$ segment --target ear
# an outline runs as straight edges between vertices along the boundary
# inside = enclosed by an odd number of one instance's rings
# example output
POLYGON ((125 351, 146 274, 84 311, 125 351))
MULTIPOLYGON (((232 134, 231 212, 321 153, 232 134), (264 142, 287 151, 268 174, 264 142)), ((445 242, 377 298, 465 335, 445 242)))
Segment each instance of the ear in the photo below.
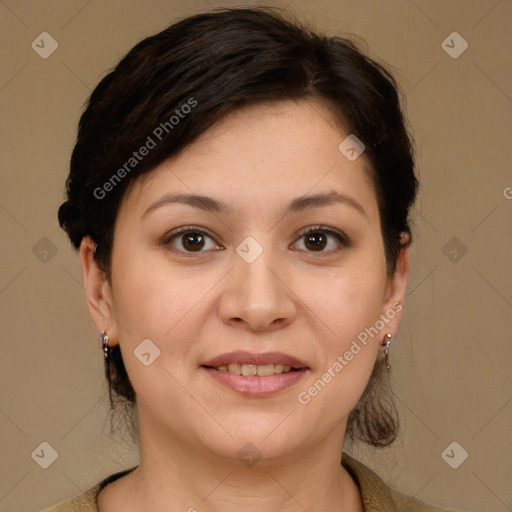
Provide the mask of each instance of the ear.
POLYGON ((385 316, 390 319, 384 334, 388 332, 395 336, 399 326, 404 307, 406 290, 409 274, 409 255, 410 235, 406 233, 402 233, 400 241, 401 247, 397 261, 396 269, 393 275, 388 277, 383 307, 385 316))
POLYGON ((98 333, 106 332, 109 337, 109 345, 114 347, 118 342, 118 338, 116 330, 116 324, 113 315, 112 289, 106 275, 100 268, 94 257, 96 249, 96 245, 90 237, 83 237, 80 247, 80 256, 82 271, 82 275, 90 317, 98 333))

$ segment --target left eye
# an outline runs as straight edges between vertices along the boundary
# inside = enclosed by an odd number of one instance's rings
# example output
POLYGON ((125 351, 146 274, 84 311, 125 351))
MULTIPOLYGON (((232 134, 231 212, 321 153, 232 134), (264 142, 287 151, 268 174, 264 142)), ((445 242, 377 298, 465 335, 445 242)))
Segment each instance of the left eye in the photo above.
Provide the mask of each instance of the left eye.
POLYGON ((301 234, 300 239, 307 252, 334 252, 338 250, 342 247, 348 246, 348 238, 342 233, 326 227, 318 226, 319 227, 309 228, 306 232, 301 234))
POLYGON ((219 247, 208 234, 201 230, 187 227, 174 233, 167 237, 165 243, 170 244, 180 252, 205 252, 202 250, 214 249, 219 247), (208 241, 210 242, 210 246, 208 246, 208 241))

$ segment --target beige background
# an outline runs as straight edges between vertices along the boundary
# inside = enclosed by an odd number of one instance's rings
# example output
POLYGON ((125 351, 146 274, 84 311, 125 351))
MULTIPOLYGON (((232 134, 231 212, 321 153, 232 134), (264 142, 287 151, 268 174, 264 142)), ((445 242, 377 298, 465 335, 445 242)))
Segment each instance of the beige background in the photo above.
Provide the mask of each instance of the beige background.
MULTIPOLYGON (((407 112, 415 134, 422 187, 415 217, 416 236, 405 318, 391 354, 392 376, 403 428, 399 441, 388 450, 349 449, 393 486, 424 499, 463 510, 497 512, 512 510, 512 403, 511 352, 512 274, 510 267, 512 248, 512 127, 512 46, 511 42, 512 4, 511 0, 289 0, 272 4, 286 6, 328 33, 355 33, 366 39, 371 53, 392 64, 407 95, 407 112), (461 466, 453 470, 440 455, 455 440, 470 454, 461 466), (440 45, 455 30, 470 44, 467 50, 455 60, 440 45)), ((137 464, 137 451, 127 440, 109 438, 102 355, 86 310, 78 258, 57 225, 56 210, 62 200, 67 167, 83 103, 104 72, 141 38, 161 30, 176 18, 230 3, 212 1, 0 0, 0 50, 1 164, 0 223, 2 230, 0 288, 2 338, 0 419, 2 464, 0 487, 0 511, 33 511, 87 489, 105 476, 137 464), (42 469, 30 455, 44 440, 56 450, 59 456, 48 469, 42 469), (58 42, 58 50, 43 60, 30 45, 45 30, 58 42)), ((461 452, 456 448, 453 459, 458 460, 461 452)))

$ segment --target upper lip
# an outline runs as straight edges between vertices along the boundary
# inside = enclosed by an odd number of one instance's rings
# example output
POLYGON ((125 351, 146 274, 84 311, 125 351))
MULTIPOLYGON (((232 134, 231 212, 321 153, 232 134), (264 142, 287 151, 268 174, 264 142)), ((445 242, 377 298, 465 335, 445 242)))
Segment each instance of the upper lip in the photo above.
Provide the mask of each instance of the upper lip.
POLYGON ((220 355, 202 364, 202 366, 214 367, 225 366, 234 363, 239 364, 256 365, 279 364, 285 365, 297 369, 308 368, 304 362, 292 356, 279 352, 253 353, 245 351, 238 351, 220 355))

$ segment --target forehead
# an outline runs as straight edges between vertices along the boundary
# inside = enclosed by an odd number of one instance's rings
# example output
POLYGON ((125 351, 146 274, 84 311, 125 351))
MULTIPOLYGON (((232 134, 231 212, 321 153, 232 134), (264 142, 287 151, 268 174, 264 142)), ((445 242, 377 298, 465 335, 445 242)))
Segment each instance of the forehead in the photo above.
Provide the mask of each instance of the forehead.
POLYGON ((334 190, 355 196, 359 202, 365 202, 370 210, 376 208, 376 197, 369 170, 369 163, 363 154, 354 161, 350 161, 339 151, 339 145, 349 134, 332 112, 327 103, 320 100, 303 100, 266 103, 244 107, 227 115, 216 123, 184 149, 135 181, 127 192, 125 199, 133 206, 138 205, 142 207, 163 193, 175 191, 231 198, 228 202, 240 201, 238 205, 249 209, 253 205, 268 205, 285 202, 290 198, 334 190))

